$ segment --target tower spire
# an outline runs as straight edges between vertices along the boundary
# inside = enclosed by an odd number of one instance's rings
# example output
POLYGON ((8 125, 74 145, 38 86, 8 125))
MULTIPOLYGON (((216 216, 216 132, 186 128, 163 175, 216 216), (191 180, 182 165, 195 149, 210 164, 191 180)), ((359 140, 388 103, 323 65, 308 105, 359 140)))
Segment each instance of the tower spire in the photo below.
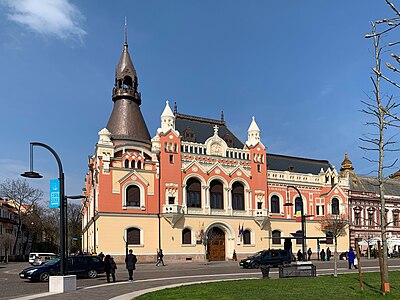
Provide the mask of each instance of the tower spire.
POLYGON ((127 37, 127 22, 125 16, 124 37, 124 44, 121 56, 116 68, 114 87, 112 93, 112 99, 115 104, 108 123, 106 127, 111 134, 111 139, 115 141, 124 142, 122 141, 138 142, 142 144, 151 145, 150 136, 146 124, 140 110, 141 100, 141 95, 137 88, 138 88, 138 78, 128 50, 127 37))
POLYGON ((127 39, 127 17, 125 16, 124 31, 124 46, 128 46, 127 39))

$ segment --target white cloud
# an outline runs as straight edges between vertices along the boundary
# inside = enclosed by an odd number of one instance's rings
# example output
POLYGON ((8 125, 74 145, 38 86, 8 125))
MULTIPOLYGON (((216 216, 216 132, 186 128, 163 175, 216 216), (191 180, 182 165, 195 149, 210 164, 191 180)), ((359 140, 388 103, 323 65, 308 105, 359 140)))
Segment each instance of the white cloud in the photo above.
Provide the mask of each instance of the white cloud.
POLYGON ((86 31, 81 28, 81 24, 84 19, 84 17, 77 7, 69 2, 71 0, 0 0, 0 3, 8 9, 7 15, 9 19, 15 22, 28 27, 32 31, 45 35, 55 36, 61 39, 77 38, 80 40, 86 35, 86 31))
POLYGON ((334 86, 331 84, 327 84, 325 85, 321 88, 320 92, 319 92, 321 96, 324 96, 329 94, 334 91, 334 86))

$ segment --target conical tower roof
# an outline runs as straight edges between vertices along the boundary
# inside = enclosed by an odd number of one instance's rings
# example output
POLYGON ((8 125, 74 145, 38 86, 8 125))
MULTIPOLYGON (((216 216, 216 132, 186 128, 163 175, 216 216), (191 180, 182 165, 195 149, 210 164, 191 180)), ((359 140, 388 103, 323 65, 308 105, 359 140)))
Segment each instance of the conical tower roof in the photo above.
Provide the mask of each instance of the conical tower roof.
POLYGON ((161 117, 174 117, 174 115, 169 105, 169 101, 167 99, 166 101, 166 105, 162 113, 161 117))
POLYGON ((129 76, 133 79, 134 86, 136 82, 136 86, 137 84, 137 74, 128 51, 128 45, 126 41, 125 41, 122 54, 116 68, 116 79, 123 79, 127 76, 129 76))
POLYGON ((255 120, 255 118, 256 117, 252 116, 252 121, 248 129, 248 131, 256 131, 260 132, 260 130, 255 120))

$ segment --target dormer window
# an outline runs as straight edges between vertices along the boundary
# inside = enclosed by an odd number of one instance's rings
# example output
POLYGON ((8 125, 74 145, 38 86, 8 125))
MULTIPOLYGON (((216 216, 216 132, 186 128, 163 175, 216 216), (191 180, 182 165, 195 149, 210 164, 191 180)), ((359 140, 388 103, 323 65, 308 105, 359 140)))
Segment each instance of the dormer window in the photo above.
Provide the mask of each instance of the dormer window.
POLYGON ((196 142, 196 139, 195 132, 189 128, 187 128, 183 133, 183 140, 185 141, 192 142, 196 142))
POLYGON ((229 134, 225 134, 224 138, 223 138, 226 143, 228 147, 233 147, 233 139, 231 135, 229 134))

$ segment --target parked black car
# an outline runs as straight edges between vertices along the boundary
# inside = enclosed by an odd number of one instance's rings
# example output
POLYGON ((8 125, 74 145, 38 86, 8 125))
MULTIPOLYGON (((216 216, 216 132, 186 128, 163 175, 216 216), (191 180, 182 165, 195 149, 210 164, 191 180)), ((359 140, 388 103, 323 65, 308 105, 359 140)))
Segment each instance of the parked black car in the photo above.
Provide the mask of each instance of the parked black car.
MULTIPOLYGON (((67 268, 68 274, 73 275, 82 276, 86 276, 90 278, 96 278, 99 273, 104 273, 104 263, 99 257, 95 256, 87 256, 80 255, 68 257, 67 262, 67 268)), ((59 275, 60 271, 60 258, 55 258, 40 266, 26 268, 19 273, 20 279, 28 279, 32 281, 48 281, 50 276, 55 275, 59 275)))
POLYGON ((291 253, 286 250, 265 250, 258 252, 254 255, 240 261, 239 265, 244 268, 258 268, 262 265, 276 266, 283 265, 287 265, 291 264, 292 258, 291 253))

